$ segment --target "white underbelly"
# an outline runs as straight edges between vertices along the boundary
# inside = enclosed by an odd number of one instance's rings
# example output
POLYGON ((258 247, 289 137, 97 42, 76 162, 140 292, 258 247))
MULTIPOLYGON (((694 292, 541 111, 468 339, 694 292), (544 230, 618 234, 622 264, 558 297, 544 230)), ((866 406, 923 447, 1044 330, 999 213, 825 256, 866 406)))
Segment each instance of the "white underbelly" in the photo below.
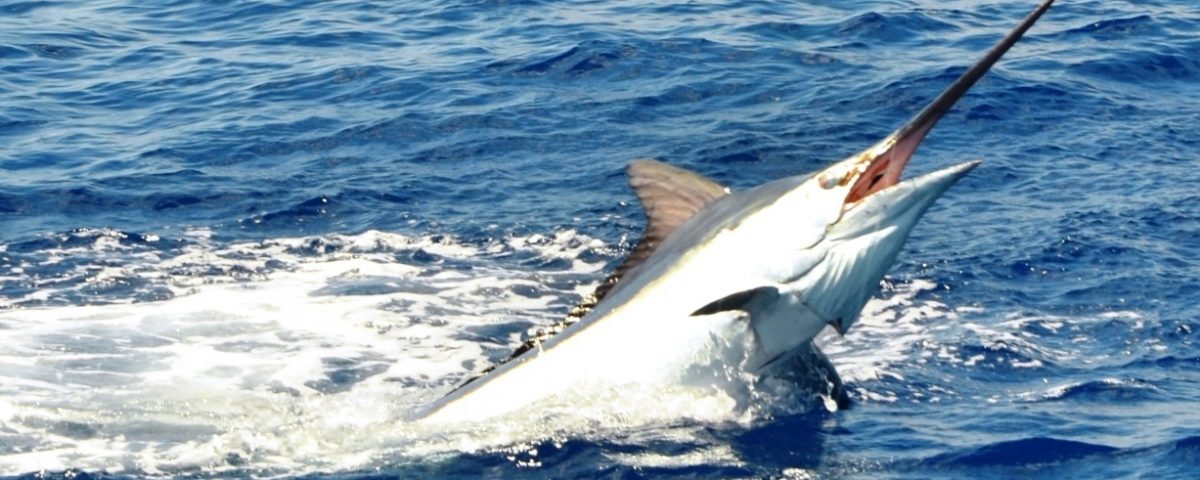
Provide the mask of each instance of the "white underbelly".
POLYGON ((659 308, 624 309, 615 312, 547 349, 528 353, 525 360, 493 378, 475 381, 488 381, 425 417, 422 422, 447 422, 478 421, 527 409, 544 407, 543 402, 586 402, 595 393, 625 386, 639 388, 648 385, 671 387, 687 380, 691 365, 725 363, 726 356, 741 355, 739 348, 727 348, 746 337, 747 329, 732 328, 735 315, 717 315, 692 317, 669 304, 659 308))

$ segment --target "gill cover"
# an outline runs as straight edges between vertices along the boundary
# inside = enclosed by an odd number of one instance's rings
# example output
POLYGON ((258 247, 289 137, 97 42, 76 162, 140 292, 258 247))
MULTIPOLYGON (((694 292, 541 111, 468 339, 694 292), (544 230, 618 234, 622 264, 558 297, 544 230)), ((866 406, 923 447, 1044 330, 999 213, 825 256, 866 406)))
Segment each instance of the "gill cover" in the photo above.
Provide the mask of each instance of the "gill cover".
POLYGON ((877 285, 897 256, 913 227, 937 198, 980 163, 976 161, 964 163, 909 180, 867 197, 852 209, 848 210, 840 221, 830 227, 826 241, 831 244, 824 260, 810 271, 801 282, 808 283, 801 287, 806 305, 844 334, 856 320, 865 303, 877 289, 877 285))

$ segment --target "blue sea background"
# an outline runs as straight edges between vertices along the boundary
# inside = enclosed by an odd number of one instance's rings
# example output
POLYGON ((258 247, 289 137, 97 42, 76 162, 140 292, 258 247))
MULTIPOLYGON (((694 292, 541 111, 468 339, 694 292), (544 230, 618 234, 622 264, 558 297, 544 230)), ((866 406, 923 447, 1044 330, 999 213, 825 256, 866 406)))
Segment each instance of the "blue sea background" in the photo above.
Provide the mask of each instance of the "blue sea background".
MULTIPOLYGON (((872 144, 911 117, 1035 6, 1032 1, 412 1, 143 2, 108 0, 0 2, 0 309, 0 330, 22 329, 21 315, 53 315, 87 306, 170 303, 182 294, 168 284, 177 276, 244 283, 265 282, 290 268, 283 262, 226 267, 168 261, 191 251, 295 237, 309 239, 288 254, 315 258, 341 248, 335 239, 375 230, 484 249, 502 239, 577 232, 603 245, 578 251, 583 260, 613 266, 639 236, 644 219, 623 177, 628 160, 650 156, 702 173, 738 189, 817 169, 872 144)), ((894 353, 887 375, 850 381, 852 409, 766 416, 749 423, 700 426, 738 460, 633 466, 613 459, 614 453, 674 455, 683 447, 659 441, 612 443, 586 436, 539 442, 536 466, 498 450, 379 462, 361 469, 264 467, 233 455, 223 469, 162 471, 51 464, 46 476, 158 476, 327 475, 344 478, 406 476, 916 478, 1197 478, 1200 472, 1200 112, 1200 3, 1181 1, 1060 1, 939 124, 908 168, 918 174, 976 158, 985 162, 937 203, 914 232, 888 279, 892 286, 923 285, 908 301, 959 314, 927 321, 925 338, 894 353)), ((54 449, 61 437, 111 436, 104 422, 40 427, 20 410, 26 387, 12 381, 40 365, 0 361, 11 411, 0 417, 0 457, 54 449)), ((387 252, 398 262, 467 272, 501 268, 530 274, 567 269, 571 261, 512 252, 460 261, 415 247, 387 252)), ((112 343, 102 329, 46 347, 82 352, 112 343)), ((351 395, 362 376, 337 377, 327 394, 351 395)), ((579 298, 570 285, 548 290, 564 307, 579 298)), ((85 410, 90 397, 67 396, 54 401, 85 410)), ((870 357, 851 331, 844 350, 870 357)), ((483 339, 510 348, 510 328, 483 339)), ((40 468, 0 473, 40 478, 40 468)), ((604 277, 601 269, 574 281, 585 284, 604 277)))

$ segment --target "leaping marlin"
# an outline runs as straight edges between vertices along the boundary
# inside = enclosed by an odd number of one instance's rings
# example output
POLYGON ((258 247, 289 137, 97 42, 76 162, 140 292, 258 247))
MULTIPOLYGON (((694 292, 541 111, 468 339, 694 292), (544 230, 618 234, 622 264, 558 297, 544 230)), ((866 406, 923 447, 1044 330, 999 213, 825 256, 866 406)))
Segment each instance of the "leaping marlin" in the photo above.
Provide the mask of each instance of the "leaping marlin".
POLYGON ((420 413, 420 422, 478 421, 515 411, 549 397, 599 385, 617 386, 661 381, 686 368, 716 335, 739 335, 751 346, 739 363, 750 372, 761 372, 783 359, 801 355, 827 366, 828 361, 811 342, 827 324, 843 335, 850 327, 892 263, 914 225, 933 202, 980 162, 967 162, 902 182, 899 177, 919 144, 953 104, 1004 55, 1054 2, 1046 0, 993 48, 909 122, 873 146, 814 174, 784 178, 738 193, 698 174, 652 160, 635 160, 628 168, 629 182, 645 209, 648 220, 645 234, 631 254, 574 314, 578 319, 554 336, 529 342, 508 361, 462 385, 420 413))

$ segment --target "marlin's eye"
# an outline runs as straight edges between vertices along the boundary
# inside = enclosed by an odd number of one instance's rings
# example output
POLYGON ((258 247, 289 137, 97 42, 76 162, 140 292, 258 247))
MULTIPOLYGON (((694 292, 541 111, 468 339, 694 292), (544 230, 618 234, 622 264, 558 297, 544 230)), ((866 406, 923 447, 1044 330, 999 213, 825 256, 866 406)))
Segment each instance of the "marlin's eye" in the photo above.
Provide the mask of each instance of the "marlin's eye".
POLYGON ((839 182, 839 175, 835 173, 831 172, 824 172, 818 180, 819 185, 824 189, 828 190, 833 188, 837 186, 839 182))

